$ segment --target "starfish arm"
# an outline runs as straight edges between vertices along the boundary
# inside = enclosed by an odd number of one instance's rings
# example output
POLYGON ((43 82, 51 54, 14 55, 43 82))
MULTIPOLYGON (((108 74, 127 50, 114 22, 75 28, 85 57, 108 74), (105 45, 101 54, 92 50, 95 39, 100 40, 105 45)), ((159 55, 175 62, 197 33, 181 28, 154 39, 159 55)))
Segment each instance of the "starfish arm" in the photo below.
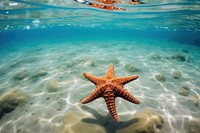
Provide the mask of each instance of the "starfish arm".
POLYGON ((140 104, 140 101, 129 93, 124 89, 121 87, 117 87, 117 92, 116 90, 117 95, 116 93, 117 96, 122 98, 128 101, 136 104, 140 104))
POLYGON ((107 107, 110 113, 114 120, 118 122, 119 120, 116 109, 115 102, 115 97, 114 93, 111 89, 107 89, 104 94, 103 96, 105 100, 107 107))
POLYGON ((87 97, 81 100, 81 103, 84 104, 88 103, 102 96, 102 93, 97 87, 94 92, 93 92, 87 97))
POLYGON ((113 79, 113 82, 124 85, 138 78, 140 76, 136 75, 132 75, 134 76, 129 76, 117 78, 113 79))
POLYGON ((107 78, 110 79, 115 77, 114 70, 114 66, 115 65, 111 64, 106 75, 107 78))
POLYGON ((83 73, 84 76, 93 83, 96 84, 101 83, 103 81, 101 79, 95 76, 88 73, 83 73))

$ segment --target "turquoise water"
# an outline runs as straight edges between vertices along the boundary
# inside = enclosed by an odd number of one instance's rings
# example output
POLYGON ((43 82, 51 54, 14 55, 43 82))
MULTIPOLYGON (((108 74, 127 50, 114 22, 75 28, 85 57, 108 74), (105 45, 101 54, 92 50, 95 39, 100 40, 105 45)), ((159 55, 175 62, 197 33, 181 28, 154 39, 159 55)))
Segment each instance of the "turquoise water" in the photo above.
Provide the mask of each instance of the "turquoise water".
POLYGON ((136 133, 141 132, 154 133, 199 133, 200 127, 200 107, 199 103, 200 93, 200 28, 199 21, 200 15, 199 0, 187 1, 182 0, 170 1, 161 0, 143 1, 148 4, 132 6, 126 0, 124 4, 119 4, 116 6, 126 8, 126 11, 107 11, 93 8, 71 1, 62 1, 48 0, 44 1, 14 0, 6 0, 0 2, 0 81, 0 133, 86 133, 90 132, 97 133, 136 133), (116 98, 116 106, 120 121, 119 123, 115 122, 109 114, 104 100, 100 98, 92 102, 85 105, 81 104, 80 100, 86 97, 94 90, 95 86, 82 75, 84 71, 100 77, 105 75, 110 64, 114 64, 116 76, 125 76, 138 74, 139 78, 125 85, 124 88, 142 102, 138 105, 128 102, 120 98, 116 98))

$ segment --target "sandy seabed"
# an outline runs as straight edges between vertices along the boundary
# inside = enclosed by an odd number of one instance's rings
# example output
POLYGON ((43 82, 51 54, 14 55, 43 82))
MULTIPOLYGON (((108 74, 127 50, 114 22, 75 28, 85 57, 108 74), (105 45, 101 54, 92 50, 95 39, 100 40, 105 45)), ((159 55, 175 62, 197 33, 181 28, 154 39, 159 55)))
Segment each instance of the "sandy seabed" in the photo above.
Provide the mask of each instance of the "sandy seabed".
POLYGON ((17 45, 8 47, 1 49, 0 64, 0 122, 0 133, 60 133, 65 132, 69 133, 89 131, 101 133, 106 132, 129 133, 132 125, 138 127, 142 131, 150 132, 173 133, 197 133, 200 129, 200 107, 199 103, 200 87, 200 47, 180 44, 168 41, 158 40, 106 40, 102 41, 75 40, 72 39, 68 41, 48 42, 43 41, 33 42, 22 42, 17 45), (137 74, 140 75, 138 79, 124 86, 126 90, 140 100, 142 104, 136 105, 119 98, 116 99, 117 111, 121 122, 117 124, 108 113, 105 103, 103 99, 98 99, 86 105, 82 105, 80 101, 94 90, 95 86, 81 75, 84 72, 88 72, 97 76, 104 76, 108 68, 111 63, 114 64, 116 76, 125 76, 137 74), (139 115, 141 119, 148 119, 149 116, 155 116, 156 120, 151 121, 150 126, 154 129, 148 130, 146 126, 134 125, 135 121, 130 120, 139 115), (136 114, 140 112, 145 114, 136 114))

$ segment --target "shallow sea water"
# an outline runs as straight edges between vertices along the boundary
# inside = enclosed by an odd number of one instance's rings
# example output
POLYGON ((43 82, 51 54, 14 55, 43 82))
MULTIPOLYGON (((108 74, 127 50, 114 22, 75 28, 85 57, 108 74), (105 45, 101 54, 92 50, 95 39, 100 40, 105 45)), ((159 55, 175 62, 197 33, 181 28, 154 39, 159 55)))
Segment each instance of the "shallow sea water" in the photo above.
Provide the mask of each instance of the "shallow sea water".
MULTIPOLYGON (((200 129, 200 107, 199 103, 200 93, 200 41, 199 37, 200 33, 199 16, 199 1, 167 1, 152 1, 144 5, 139 5, 134 8, 127 4, 123 5, 129 11, 121 12, 112 12, 95 9, 67 0, 66 4, 62 1, 28 1, 14 0, 12 1, 4 1, 0 4, 3 8, 1 9, 0 56, 0 97, 12 90, 19 90, 28 96, 28 97, 22 105, 18 106, 12 111, 4 114, 0 119, 0 133, 61 133, 60 128, 67 114, 72 112, 71 116, 80 113, 84 114, 84 118, 94 117, 95 121, 89 120, 90 128, 96 128, 95 124, 102 127, 100 132, 119 133, 123 126, 118 126, 108 113, 106 105, 103 99, 98 99, 85 105, 80 104, 80 100, 84 98, 94 90, 95 86, 81 75, 84 72, 88 72, 97 76, 104 76, 110 64, 114 64, 116 76, 125 76, 138 74, 139 78, 131 82, 123 87, 142 102, 139 105, 133 104, 120 98, 116 98, 116 104, 117 110, 121 123, 126 125, 135 113, 146 109, 150 109, 158 113, 163 119, 164 123, 161 128, 155 130, 152 132, 167 133, 198 133, 200 129), (185 96, 180 94, 180 88, 189 95, 185 96), (135 10, 141 8, 140 12, 135 10), (174 14, 178 18, 173 18, 174 14)), ((73 127, 79 119, 78 118, 68 122, 66 128, 70 128, 67 133, 88 131, 87 127, 81 126, 73 127), (77 131, 72 129, 77 127, 77 131)), ((4 106, 2 103, 0 112, 4 106)))

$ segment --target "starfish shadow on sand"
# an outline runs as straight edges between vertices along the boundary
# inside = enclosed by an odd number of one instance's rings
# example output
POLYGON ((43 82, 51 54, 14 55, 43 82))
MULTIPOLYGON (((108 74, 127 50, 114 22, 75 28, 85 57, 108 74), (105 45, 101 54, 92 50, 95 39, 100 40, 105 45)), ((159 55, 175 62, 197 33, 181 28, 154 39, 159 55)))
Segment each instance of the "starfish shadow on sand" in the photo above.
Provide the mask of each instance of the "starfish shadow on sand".
POLYGON ((106 116, 104 116, 97 112, 96 110, 85 105, 80 107, 82 108, 82 109, 90 113, 95 117, 93 118, 83 118, 81 121, 88 123, 97 124, 105 128, 106 133, 116 133, 117 130, 125 128, 131 125, 136 124, 139 120, 138 118, 134 118, 130 120, 126 121, 123 121, 117 122, 111 118, 113 117, 108 113, 108 115, 106 116))

